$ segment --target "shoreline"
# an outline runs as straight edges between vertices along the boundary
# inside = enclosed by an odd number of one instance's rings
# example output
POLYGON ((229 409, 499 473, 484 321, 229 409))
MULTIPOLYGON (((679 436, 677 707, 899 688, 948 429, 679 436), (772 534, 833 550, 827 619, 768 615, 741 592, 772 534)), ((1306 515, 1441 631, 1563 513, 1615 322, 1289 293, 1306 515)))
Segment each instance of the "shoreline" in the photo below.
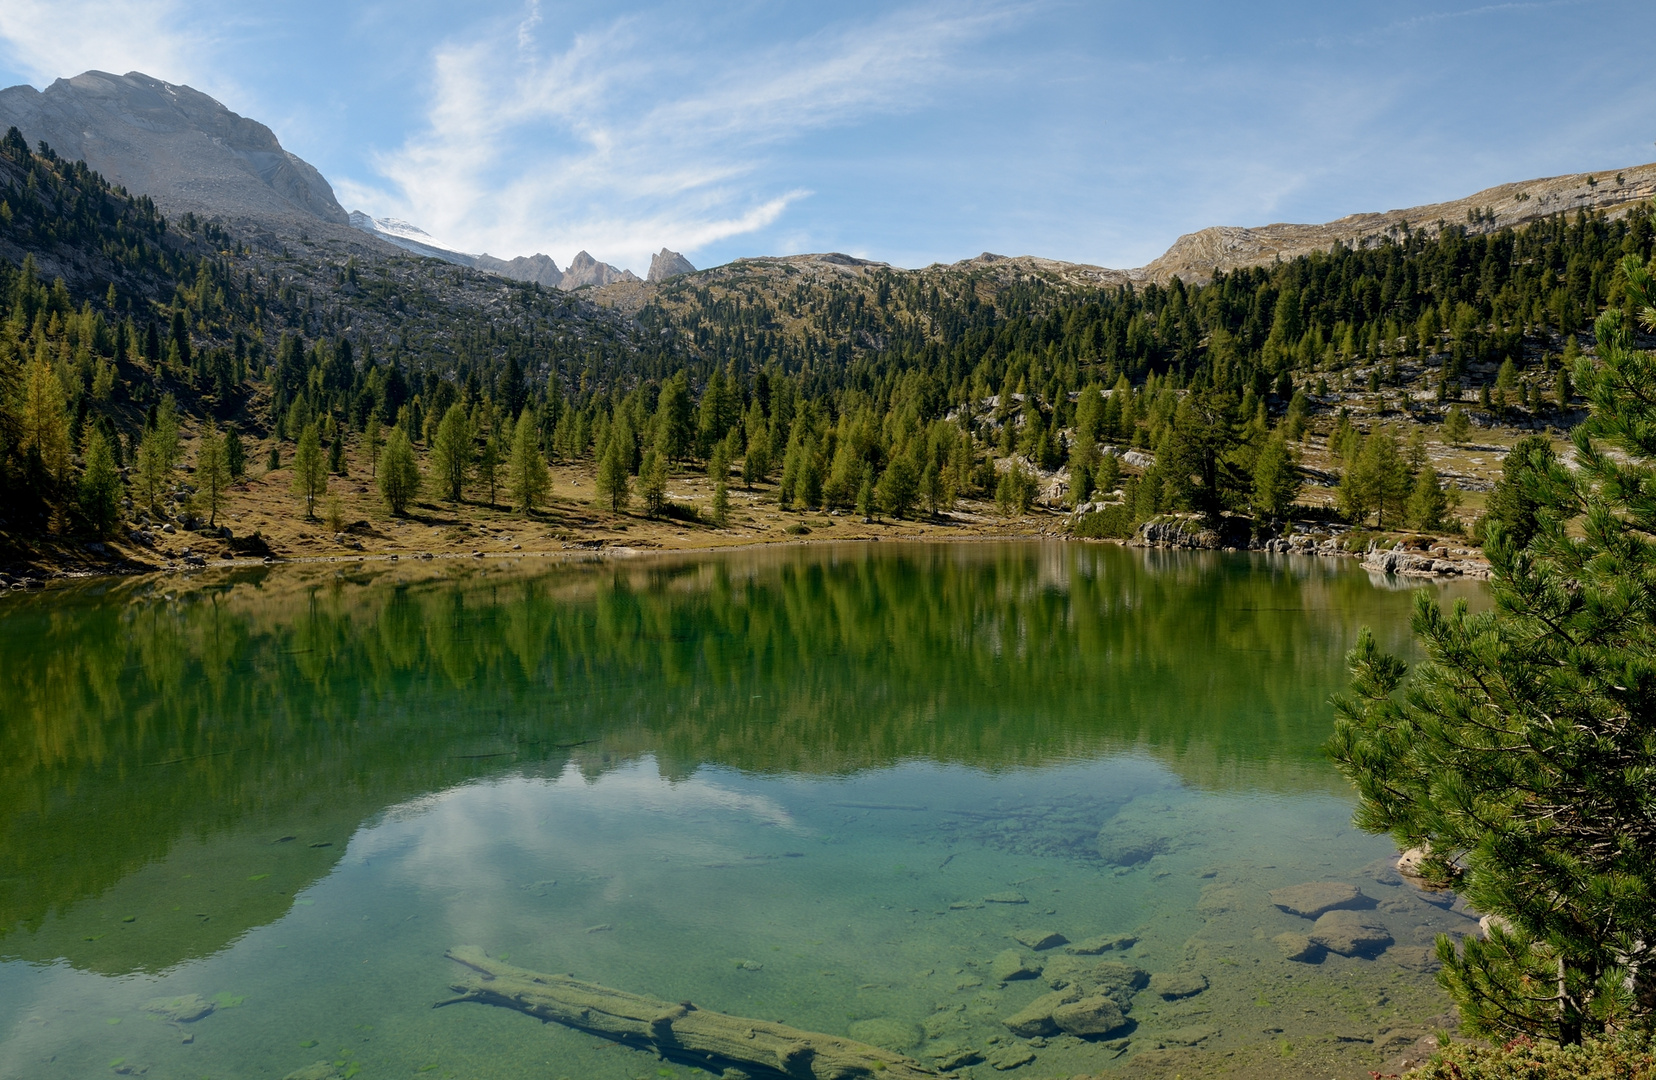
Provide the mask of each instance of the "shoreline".
POLYGON ((1143 530, 1128 539, 1076 537, 1065 532, 1037 529, 959 532, 931 523, 936 532, 924 528, 887 535, 756 537, 735 542, 676 546, 612 543, 605 540, 568 542, 561 549, 389 552, 385 551, 238 557, 169 561, 158 567, 129 560, 120 566, 94 570, 59 570, 46 579, 0 574, 0 597, 14 593, 31 593, 111 579, 122 581, 264 567, 378 563, 499 562, 533 559, 566 564, 631 560, 654 556, 724 554, 744 551, 863 544, 970 544, 1020 542, 1111 545, 1144 550, 1291 556, 1356 562, 1368 572, 1423 581, 1487 580, 1489 565, 1480 558, 1451 560, 1370 546, 1362 551, 1345 550, 1328 541, 1314 546, 1291 544, 1279 539, 1227 547, 1211 543, 1145 540, 1143 530))

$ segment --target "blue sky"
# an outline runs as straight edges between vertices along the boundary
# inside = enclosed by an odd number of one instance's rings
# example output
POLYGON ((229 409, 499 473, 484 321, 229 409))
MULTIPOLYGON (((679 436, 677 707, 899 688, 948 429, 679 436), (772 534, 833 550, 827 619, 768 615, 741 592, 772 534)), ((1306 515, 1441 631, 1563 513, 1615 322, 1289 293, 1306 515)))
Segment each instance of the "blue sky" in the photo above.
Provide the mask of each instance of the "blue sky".
POLYGON ((642 273, 663 244, 705 267, 746 255, 836 250, 912 267, 992 250, 1127 267, 1149 262, 1180 234, 1209 225, 1309 221, 1458 197, 1498 182, 1656 161, 1656 3, 1622 0, 1479 4, 1369 3, 882 2, 566 3, 526 0, 369 3, 167 0, 5 0, 0 6, 0 84, 44 84, 86 69, 135 70, 196 87, 273 127, 285 146, 322 169, 347 208, 410 219, 454 247, 504 256, 547 252, 563 267, 578 249, 642 273))

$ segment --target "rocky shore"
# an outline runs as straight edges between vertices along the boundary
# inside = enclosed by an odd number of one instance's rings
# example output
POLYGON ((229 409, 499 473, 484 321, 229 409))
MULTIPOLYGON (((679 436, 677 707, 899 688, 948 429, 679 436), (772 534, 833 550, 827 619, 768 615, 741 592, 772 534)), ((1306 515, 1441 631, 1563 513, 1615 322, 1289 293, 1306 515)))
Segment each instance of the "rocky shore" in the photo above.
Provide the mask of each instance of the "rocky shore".
POLYGON ((1268 553, 1357 559, 1371 572, 1405 577, 1488 579, 1489 566, 1477 549, 1434 544, 1411 547, 1398 540, 1393 547, 1372 539, 1360 548, 1353 544, 1352 530, 1341 525, 1316 528, 1293 527, 1284 535, 1265 539, 1213 529, 1196 518, 1163 518, 1143 523, 1127 542, 1128 546, 1180 550, 1248 550, 1268 553))

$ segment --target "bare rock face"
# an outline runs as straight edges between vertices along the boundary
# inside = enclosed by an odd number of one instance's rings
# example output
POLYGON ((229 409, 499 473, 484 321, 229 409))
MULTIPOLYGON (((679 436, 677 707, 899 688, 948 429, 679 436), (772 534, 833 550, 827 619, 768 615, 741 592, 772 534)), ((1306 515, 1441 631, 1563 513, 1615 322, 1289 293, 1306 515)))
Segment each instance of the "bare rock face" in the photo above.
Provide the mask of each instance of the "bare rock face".
POLYGON ((1366 914, 1347 910, 1334 910, 1326 913, 1317 919, 1308 937, 1311 942, 1342 955, 1356 957, 1376 957, 1394 942, 1392 936, 1383 924, 1366 914))
POLYGON ((32 145, 45 140, 61 158, 82 160, 112 183, 151 197, 169 215, 189 211, 292 225, 311 220, 346 226, 349 220, 326 179, 311 165, 284 149, 268 126, 232 112, 216 100, 187 86, 170 84, 135 71, 122 76, 92 70, 70 79, 59 79, 42 92, 24 84, 0 91, 0 128, 16 125, 32 145))
POLYGON ((1329 911, 1339 909, 1354 909, 1372 906, 1372 902, 1355 887, 1345 883, 1323 882, 1312 882, 1272 891, 1269 895, 1271 903, 1285 912, 1314 920, 1329 911))
POLYGON ((609 264, 599 262, 583 249, 575 257, 563 275, 559 286, 566 290, 574 290, 588 285, 601 287, 615 282, 636 282, 640 279, 630 271, 620 269, 609 264))
POLYGON ((671 277, 694 272, 696 268, 682 255, 663 247, 661 251, 653 256, 646 280, 653 283, 664 281, 671 277))
POLYGON ((1182 236, 1160 257, 1132 274, 1165 283, 1177 275, 1188 283, 1208 280, 1215 268, 1227 271, 1242 266, 1264 265, 1332 247, 1337 241, 1355 246, 1378 241, 1382 236, 1401 237, 1405 228, 1435 233, 1439 222, 1465 226, 1474 234, 1514 227, 1552 214, 1599 210, 1617 214, 1656 195, 1656 165, 1645 164, 1591 174, 1572 174, 1497 185, 1456 201, 1381 212, 1353 214, 1322 225, 1280 223, 1253 227, 1215 226, 1182 236))
POLYGON ((477 269, 515 280, 531 282, 547 287, 564 287, 565 275, 550 256, 539 253, 529 257, 522 256, 504 260, 485 254, 476 257, 475 265, 477 269))

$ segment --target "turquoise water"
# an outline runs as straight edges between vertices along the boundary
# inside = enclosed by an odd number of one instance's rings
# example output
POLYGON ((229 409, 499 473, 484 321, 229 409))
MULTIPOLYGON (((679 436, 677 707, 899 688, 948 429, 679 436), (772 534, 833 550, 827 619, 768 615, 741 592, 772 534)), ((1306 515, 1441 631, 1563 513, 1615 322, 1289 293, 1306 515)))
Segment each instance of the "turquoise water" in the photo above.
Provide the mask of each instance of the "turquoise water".
POLYGON ((433 1009, 461 973, 444 950, 472 944, 517 964, 655 997, 885 1045, 967 1076, 1199 1074, 1363 1076, 1446 1010, 1422 949, 1436 931, 1467 932, 1470 918, 1406 887, 1387 870, 1390 843, 1350 829, 1351 793, 1318 752, 1359 626, 1406 650, 1409 595, 1343 563, 1036 544, 820 547, 549 567, 532 561, 445 568, 296 567, 100 586, 6 599, 0 622, 0 1077, 282 1077, 313 1066, 312 1076, 625 1077, 708 1074, 504 1008, 468 1003, 433 1009), (1106 1037, 1018 1037, 1003 1024, 1073 966, 1104 960, 1207 982, 1192 996, 1124 995, 1128 1024, 1106 1037), (1267 891, 1315 880, 1357 885, 1395 943, 1376 956, 1289 960, 1275 938, 1312 925, 1271 905, 1267 891), (1137 942, 1084 958, 1018 943, 1026 931, 1137 942), (990 967, 1009 948, 1042 976, 1000 983, 990 967))

